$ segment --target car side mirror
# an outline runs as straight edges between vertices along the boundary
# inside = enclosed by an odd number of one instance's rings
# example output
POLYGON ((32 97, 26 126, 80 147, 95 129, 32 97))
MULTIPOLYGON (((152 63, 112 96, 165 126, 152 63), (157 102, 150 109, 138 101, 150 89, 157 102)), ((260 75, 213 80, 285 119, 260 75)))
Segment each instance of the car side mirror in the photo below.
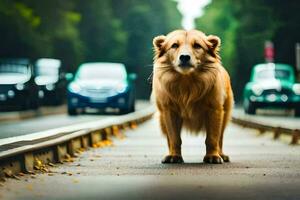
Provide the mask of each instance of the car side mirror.
POLYGON ((135 73, 132 73, 128 74, 128 79, 132 81, 136 80, 137 78, 137 74, 135 73))
POLYGON ((68 81, 72 81, 72 80, 74 77, 75 76, 71 73, 66 73, 65 75, 65 79, 68 81))

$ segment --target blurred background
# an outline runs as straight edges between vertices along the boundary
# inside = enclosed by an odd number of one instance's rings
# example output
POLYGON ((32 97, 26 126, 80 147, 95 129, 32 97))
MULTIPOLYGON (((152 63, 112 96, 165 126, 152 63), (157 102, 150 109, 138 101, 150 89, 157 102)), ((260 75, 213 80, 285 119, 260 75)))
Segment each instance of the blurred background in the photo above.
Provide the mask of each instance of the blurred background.
POLYGON ((167 33, 175 29, 181 28, 190 29, 194 28, 199 29, 208 34, 218 35, 222 41, 221 55, 223 63, 231 75, 236 101, 241 101, 243 88, 249 79, 251 69, 255 64, 266 62, 266 41, 270 41, 272 61, 291 65, 296 73, 296 63, 295 44, 299 42, 300 28, 300 2, 296 0, 283 1, 279 0, 176 0, 91 0, 87 1, 73 0, 64 1, 58 0, 0 0, 0 59, 22 58, 27 59, 34 64, 40 58, 52 58, 60 60, 62 74, 74 73, 82 62, 113 62, 124 63, 129 73, 136 73, 136 97, 140 99, 149 99, 151 87, 148 78, 151 74, 152 68, 152 40, 154 36, 167 33))

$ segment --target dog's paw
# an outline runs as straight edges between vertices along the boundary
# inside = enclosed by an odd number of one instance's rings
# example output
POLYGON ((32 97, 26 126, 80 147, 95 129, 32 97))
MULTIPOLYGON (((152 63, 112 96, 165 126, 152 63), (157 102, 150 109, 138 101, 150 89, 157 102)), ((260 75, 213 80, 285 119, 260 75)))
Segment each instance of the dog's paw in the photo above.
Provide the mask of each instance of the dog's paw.
POLYGON ((206 155, 203 160, 204 163, 215 164, 222 164, 223 162, 222 158, 221 156, 213 155, 206 155))
POLYGON ((219 155, 221 156, 224 162, 230 162, 230 160, 229 156, 228 156, 224 154, 219 155))
POLYGON ((183 156, 175 155, 169 155, 165 157, 161 162, 164 164, 174 164, 178 163, 176 164, 184 163, 184 161, 182 157, 183 156))

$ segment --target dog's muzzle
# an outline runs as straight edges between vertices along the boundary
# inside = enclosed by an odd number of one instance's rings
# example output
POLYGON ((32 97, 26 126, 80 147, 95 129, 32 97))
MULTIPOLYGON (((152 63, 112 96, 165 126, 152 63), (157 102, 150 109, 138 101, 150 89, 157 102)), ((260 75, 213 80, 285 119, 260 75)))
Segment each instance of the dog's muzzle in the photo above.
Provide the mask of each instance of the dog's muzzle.
POLYGON ((192 67, 191 63, 190 62, 191 58, 190 55, 180 55, 179 60, 180 60, 179 67, 184 68, 188 68, 192 67))

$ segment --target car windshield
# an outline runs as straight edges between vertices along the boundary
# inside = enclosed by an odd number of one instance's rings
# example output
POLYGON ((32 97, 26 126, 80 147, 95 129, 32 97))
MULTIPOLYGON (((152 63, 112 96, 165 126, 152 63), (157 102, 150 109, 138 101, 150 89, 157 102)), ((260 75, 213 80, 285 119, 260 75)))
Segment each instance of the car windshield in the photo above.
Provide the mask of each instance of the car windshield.
POLYGON ((126 73, 125 66, 122 64, 108 63, 99 64, 97 63, 92 63, 94 64, 87 64, 81 65, 81 66, 76 76, 79 79, 89 80, 96 79, 105 79, 122 80, 126 79, 126 73))
POLYGON ((4 63, 0 64, 0 84, 13 84, 25 82, 29 80, 31 75, 30 70, 27 66, 28 65, 18 64, 2 64, 4 63))
POLYGON ((61 61, 60 60, 52 59, 39 59, 36 64, 36 75, 39 76, 58 76, 59 74, 59 69, 61 65, 61 61))
POLYGON ((257 80, 274 79, 285 79, 285 80, 289 79, 291 75, 290 72, 290 71, 282 69, 264 69, 259 71, 258 71, 255 76, 256 81, 257 80))
POLYGON ((9 73, 9 74, 13 73, 22 74, 28 74, 30 71, 27 65, 20 64, 2 63, 0 65, 0 72, 1 74, 5 73, 5 74, 9 73))

